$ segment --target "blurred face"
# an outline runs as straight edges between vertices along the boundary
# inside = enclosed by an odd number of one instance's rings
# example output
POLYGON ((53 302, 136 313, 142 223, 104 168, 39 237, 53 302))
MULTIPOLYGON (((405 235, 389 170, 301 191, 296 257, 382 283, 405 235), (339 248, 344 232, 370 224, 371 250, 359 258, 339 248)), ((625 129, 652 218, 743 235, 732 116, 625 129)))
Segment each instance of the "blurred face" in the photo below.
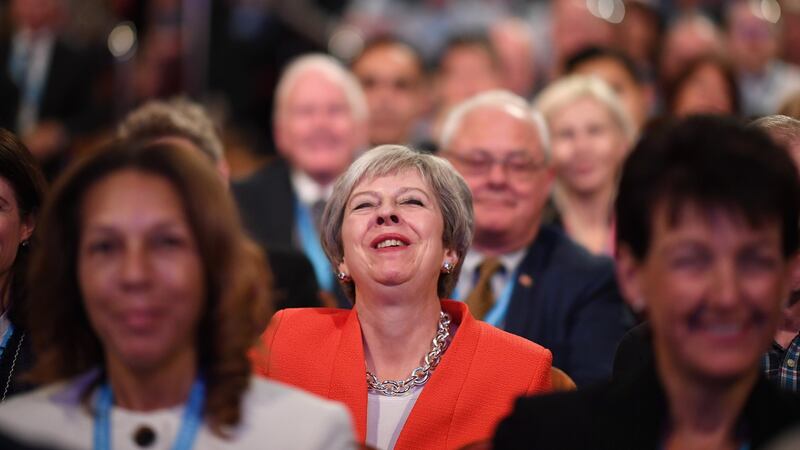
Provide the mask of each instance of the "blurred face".
POLYGON ((456 47, 448 51, 443 60, 440 76, 440 96, 444 107, 448 108, 476 94, 501 87, 501 80, 489 53, 482 47, 478 45, 465 45, 456 47))
POLYGON ((588 61, 578 66, 574 72, 578 74, 595 76, 606 82, 616 93, 619 97, 637 128, 641 127, 647 118, 649 106, 644 90, 620 63, 610 58, 597 58, 588 61))
POLYGON ((559 59, 559 63, 581 49, 590 46, 613 46, 613 26, 608 22, 592 15, 583 0, 559 0, 552 2, 553 14, 553 25, 552 29, 554 50, 559 59))
POLYGON ((14 189, 5 178, 0 177, 0 284, 3 285, 16 258, 17 252, 19 247, 22 242, 30 238, 33 230, 34 223, 31 217, 23 218, 18 206, 14 189))
POLYGON ((653 330, 655 351, 661 376, 680 376, 709 381, 729 381, 757 373, 760 359, 771 341, 781 312, 781 306, 788 293, 788 276, 790 268, 781 251, 781 229, 778 221, 769 222, 758 228, 753 228, 740 216, 721 210, 709 210, 690 205, 680 210, 676 223, 671 223, 664 207, 657 209, 651 227, 652 235, 648 253, 643 261, 635 261, 626 249, 620 252, 618 267, 619 282, 629 299, 640 299, 645 308, 653 330))
POLYGON ((308 71, 297 78, 280 106, 276 124, 275 135, 279 150, 289 161, 292 166, 304 172, 322 184, 329 183, 345 170, 353 160, 355 153, 364 141, 364 125, 355 118, 342 87, 318 71, 308 71))
POLYGON ((422 75, 418 60, 409 49, 401 45, 382 45, 371 50, 360 58, 353 67, 353 71, 360 81, 366 95, 369 107, 369 139, 371 145, 406 143, 410 141, 412 129, 422 107, 422 75))
POLYGON ((553 174, 545 167, 544 154, 536 128, 531 122, 497 108, 485 108, 472 111, 465 118, 446 152, 446 156, 465 179, 472 192, 475 215, 475 245, 493 241, 505 243, 512 250, 522 248, 532 241, 537 232, 542 209, 548 197, 553 174))
POLYGON ((437 283, 442 265, 445 261, 456 262, 456 256, 454 251, 443 248, 443 217, 434 193, 416 170, 409 170, 399 173, 362 181, 354 189, 346 205, 342 228, 342 239, 344 251, 344 261, 338 269, 350 274, 355 284, 357 293, 368 287, 413 286, 420 293, 436 293, 437 283))
POLYGON ((130 370, 155 370, 194 353, 195 337, 205 295, 203 268, 194 237, 177 193, 168 181, 161 177, 132 170, 123 170, 103 178, 86 192, 81 211, 81 232, 78 255, 78 279, 88 317, 103 346, 109 364, 118 364, 130 370))
POLYGON ((35 31, 47 27, 55 26, 59 19, 62 8, 62 0, 12 0, 11 5, 11 11, 14 22, 19 26, 23 26, 35 31))
POLYGON ((752 73, 761 73, 770 61, 777 54, 778 40, 777 33, 769 22, 757 17, 751 12, 750 7, 746 2, 741 2, 733 6, 730 15, 730 24, 728 36, 729 47, 734 61, 738 64, 741 70, 752 73))
POLYGON ((728 93, 726 78, 717 66, 713 64, 704 64, 688 77, 677 93, 673 113, 680 118, 688 115, 705 113, 710 114, 733 114, 733 102, 728 93))
POLYGON ((578 194, 591 194, 611 187, 615 184, 617 174, 628 149, 628 141, 620 128, 612 118, 607 108, 592 98, 582 98, 555 111, 549 119, 553 165, 557 176, 563 188, 578 194))
POLYGON ((660 77, 665 80, 672 80, 688 62, 703 55, 718 53, 720 48, 720 44, 713 28, 699 25, 685 24, 680 24, 674 28, 670 30, 665 40, 664 49, 661 56, 661 72, 660 77))

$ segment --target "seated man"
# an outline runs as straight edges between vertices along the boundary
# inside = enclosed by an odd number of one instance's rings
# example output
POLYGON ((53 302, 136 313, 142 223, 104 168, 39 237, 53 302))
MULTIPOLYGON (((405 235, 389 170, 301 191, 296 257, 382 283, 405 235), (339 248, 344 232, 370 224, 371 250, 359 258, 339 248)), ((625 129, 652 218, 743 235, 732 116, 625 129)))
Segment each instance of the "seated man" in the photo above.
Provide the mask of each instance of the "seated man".
POLYGON ((472 192, 475 211, 475 232, 472 246, 465 258, 456 296, 467 302, 474 316, 544 346, 553 352, 553 365, 563 370, 580 386, 609 378, 614 351, 627 328, 628 313, 616 287, 611 259, 591 255, 556 228, 539 225, 553 178, 548 159, 547 133, 542 120, 521 97, 504 91, 490 91, 456 106, 445 122, 441 143, 442 155, 450 160, 464 177, 472 192))
POLYGON ((335 59, 327 55, 313 54, 300 57, 290 64, 283 73, 276 89, 274 111, 274 134, 279 153, 283 158, 268 164, 248 178, 233 185, 233 191, 241 212, 245 227, 258 242, 267 245, 291 246, 302 251, 311 261, 319 284, 324 292, 341 294, 334 300, 330 294, 325 296, 328 301, 348 308, 350 304, 335 284, 332 269, 319 243, 319 219, 333 188, 333 182, 349 165, 366 144, 367 104, 362 90, 354 76, 335 59))
POLYGON ((652 359, 622 378, 615 378, 611 383, 572 393, 519 400, 512 415, 497 427, 495 449, 526 448, 591 449, 756 449, 800 419, 800 399, 777 389, 760 374, 760 362, 776 331, 790 283, 794 254, 798 249, 799 177, 788 155, 758 130, 751 130, 730 119, 699 116, 667 126, 643 138, 625 163, 615 206, 617 219, 617 276, 625 296, 634 307, 648 316, 652 332, 652 359))

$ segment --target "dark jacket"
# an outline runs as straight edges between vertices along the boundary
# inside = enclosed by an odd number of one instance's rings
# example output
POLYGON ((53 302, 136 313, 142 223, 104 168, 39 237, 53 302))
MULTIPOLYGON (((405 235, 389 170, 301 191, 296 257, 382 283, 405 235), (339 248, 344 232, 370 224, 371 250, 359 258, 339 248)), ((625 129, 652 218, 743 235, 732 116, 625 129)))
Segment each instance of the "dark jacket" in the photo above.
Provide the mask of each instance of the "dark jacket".
POLYGON ((544 225, 519 266, 505 324, 505 330, 533 341, 551 350, 554 356, 553 365, 567 372, 579 386, 605 381, 610 377, 614 353, 620 340, 632 323, 632 317, 617 288, 612 261, 606 257, 592 255, 554 227, 544 225))
MULTIPOLYGON (((535 397, 523 398, 517 401, 514 412, 500 424, 494 438, 495 449, 617 450, 655 450, 661 447, 662 432, 667 418, 667 401, 653 364, 649 364, 632 376, 616 379, 611 383, 573 392, 535 397)), ((753 389, 740 417, 741 429, 746 431, 751 450, 760 449, 770 440, 800 421, 800 397, 781 391, 761 377, 753 389)))

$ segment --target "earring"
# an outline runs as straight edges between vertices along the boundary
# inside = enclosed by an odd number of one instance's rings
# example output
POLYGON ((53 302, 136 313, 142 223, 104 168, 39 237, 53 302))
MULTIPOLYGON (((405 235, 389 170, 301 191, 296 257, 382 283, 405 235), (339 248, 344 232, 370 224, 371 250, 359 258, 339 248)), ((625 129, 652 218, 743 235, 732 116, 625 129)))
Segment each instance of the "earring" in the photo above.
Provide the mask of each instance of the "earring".
POLYGON ((445 263, 444 261, 442 268, 442 272, 446 274, 450 274, 454 268, 454 264, 450 261, 446 261, 445 263))
POLYGON ((27 238, 20 243, 20 246, 23 248, 28 248, 29 246, 29 241, 27 238))
POLYGON ((337 279, 341 281, 342 282, 347 282, 351 281, 351 279, 349 275, 342 271, 338 272, 336 274, 337 279))

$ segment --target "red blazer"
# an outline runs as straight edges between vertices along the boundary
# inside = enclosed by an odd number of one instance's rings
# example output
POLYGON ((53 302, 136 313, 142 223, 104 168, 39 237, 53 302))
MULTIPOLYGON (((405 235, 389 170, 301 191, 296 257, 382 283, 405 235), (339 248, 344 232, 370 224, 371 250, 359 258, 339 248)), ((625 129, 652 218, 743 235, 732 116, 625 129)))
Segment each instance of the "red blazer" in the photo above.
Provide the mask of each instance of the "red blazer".
MULTIPOLYGON (((476 441, 489 439, 500 420, 509 414, 516 397, 550 391, 552 355, 548 349, 474 319, 463 302, 444 300, 441 306, 459 326, 447 350, 417 400, 397 440, 395 449, 453 449, 476 441)), ((262 338, 266 351, 253 353, 256 373, 305 389, 320 396, 345 403, 352 415, 358 440, 365 442, 367 422, 367 399, 366 370, 361 331, 356 311, 325 308, 284 309, 277 313, 262 338)))

